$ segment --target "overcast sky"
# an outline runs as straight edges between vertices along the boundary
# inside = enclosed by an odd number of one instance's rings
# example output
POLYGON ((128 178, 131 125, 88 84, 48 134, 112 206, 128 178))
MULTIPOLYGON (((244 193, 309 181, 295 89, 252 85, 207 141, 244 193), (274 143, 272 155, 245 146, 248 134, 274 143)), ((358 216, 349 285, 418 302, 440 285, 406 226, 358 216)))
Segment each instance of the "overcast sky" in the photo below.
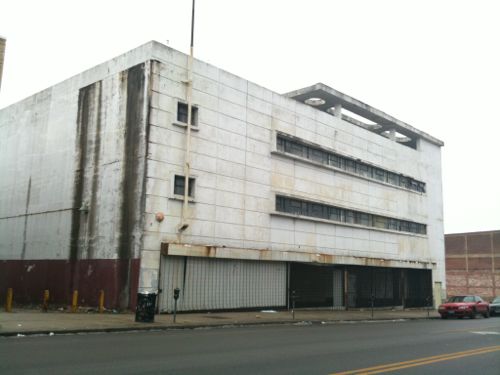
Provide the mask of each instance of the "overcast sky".
MULTIPOLYGON (((196 0, 195 57, 208 62, 277 92, 283 93, 321 82, 367 103, 444 141, 443 157, 444 211, 445 233, 500 229, 500 42, 500 1, 420 1, 246 0, 196 0)), ((189 43, 191 0, 96 1, 16 0, 0 0, 0 35, 7 38, 6 56, 0 99, 0 109, 152 39, 188 53, 189 43)))

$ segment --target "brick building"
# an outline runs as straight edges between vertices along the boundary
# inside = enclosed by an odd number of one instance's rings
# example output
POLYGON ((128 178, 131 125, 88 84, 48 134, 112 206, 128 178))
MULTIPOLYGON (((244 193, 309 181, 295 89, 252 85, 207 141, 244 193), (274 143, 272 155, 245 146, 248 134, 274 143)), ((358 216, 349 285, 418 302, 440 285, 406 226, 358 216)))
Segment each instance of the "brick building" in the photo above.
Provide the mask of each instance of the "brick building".
POLYGON ((500 231, 486 231, 482 232, 460 233, 449 234, 445 235, 446 276, 447 284, 447 295, 475 294, 489 300, 494 296, 500 295, 500 231))

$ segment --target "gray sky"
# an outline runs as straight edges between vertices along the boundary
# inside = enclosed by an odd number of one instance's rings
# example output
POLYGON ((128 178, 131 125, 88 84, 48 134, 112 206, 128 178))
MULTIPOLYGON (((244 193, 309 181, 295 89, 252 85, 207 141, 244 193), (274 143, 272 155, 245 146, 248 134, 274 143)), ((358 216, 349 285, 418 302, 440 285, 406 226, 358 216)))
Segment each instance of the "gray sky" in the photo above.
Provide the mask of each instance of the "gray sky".
MULTIPOLYGON (((444 141, 443 156, 444 213, 445 233, 500 229, 500 117, 497 111, 500 107, 500 2, 480 0, 473 1, 417 1, 251 0, 197 0, 195 42, 196 57, 278 92, 286 92, 321 82, 367 103, 444 141)), ((0 100, 1 108, 151 40, 157 40, 183 52, 188 52, 190 27, 190 0, 95 1, 17 0, 0 0, 0 34, 8 39, 0 100)))

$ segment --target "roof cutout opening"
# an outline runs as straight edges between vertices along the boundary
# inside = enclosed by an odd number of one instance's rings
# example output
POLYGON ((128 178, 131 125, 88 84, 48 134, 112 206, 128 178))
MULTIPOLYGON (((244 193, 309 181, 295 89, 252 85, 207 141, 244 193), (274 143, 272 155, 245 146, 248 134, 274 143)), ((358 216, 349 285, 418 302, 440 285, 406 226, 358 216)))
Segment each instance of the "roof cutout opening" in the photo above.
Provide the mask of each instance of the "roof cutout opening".
POLYGON ((314 98, 309 98, 305 100, 305 104, 307 104, 313 106, 318 106, 322 105, 326 103, 324 99, 313 97, 314 98))
POLYGON ((348 110, 344 108, 342 108, 342 114, 343 114, 352 118, 367 125, 377 125, 375 122, 371 121, 366 118, 348 110))
MULTIPOLYGON (((369 120, 366 118, 348 110, 344 108, 342 108, 341 114, 341 118, 345 121, 368 130, 373 131, 380 129, 382 126, 374 122, 369 120)), ((331 112, 327 110, 327 112, 333 113, 331 112)))
POLYGON ((392 139, 397 142, 402 143, 407 143, 411 141, 411 138, 400 133, 396 131, 387 130, 380 133, 382 135, 387 138, 392 139))

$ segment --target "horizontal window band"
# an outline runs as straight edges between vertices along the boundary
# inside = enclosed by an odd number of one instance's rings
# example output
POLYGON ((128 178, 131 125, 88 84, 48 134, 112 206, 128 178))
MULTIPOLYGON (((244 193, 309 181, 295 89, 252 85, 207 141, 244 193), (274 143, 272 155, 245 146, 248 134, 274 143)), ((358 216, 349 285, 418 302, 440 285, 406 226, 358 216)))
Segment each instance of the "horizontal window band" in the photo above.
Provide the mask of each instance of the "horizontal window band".
POLYGON ((277 151, 283 153, 292 155, 331 167, 342 170, 350 174, 359 176, 370 180, 416 192, 425 193, 426 189, 426 184, 413 178, 377 167, 354 158, 350 158, 324 149, 319 146, 313 146, 294 137, 280 133, 279 132, 276 139, 277 145, 277 151))
POLYGON ((383 216, 334 206, 300 199, 277 195, 275 208, 276 212, 280 212, 293 215, 316 218, 334 223, 357 225, 370 228, 424 235, 427 235, 427 225, 410 221, 383 216))

